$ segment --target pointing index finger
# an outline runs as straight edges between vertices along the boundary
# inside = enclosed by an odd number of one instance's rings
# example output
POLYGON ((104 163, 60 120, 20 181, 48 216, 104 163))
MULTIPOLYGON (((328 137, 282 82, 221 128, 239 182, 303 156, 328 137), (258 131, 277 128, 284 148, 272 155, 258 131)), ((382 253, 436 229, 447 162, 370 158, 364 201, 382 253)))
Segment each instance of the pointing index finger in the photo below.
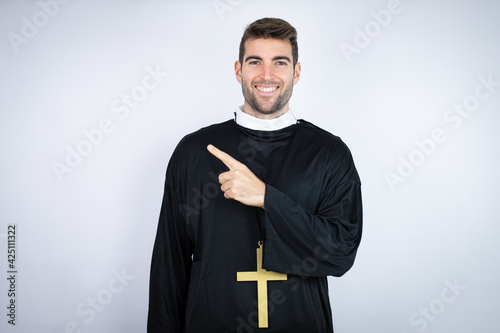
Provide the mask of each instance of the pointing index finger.
POLYGON ((207 150, 221 161, 231 170, 235 169, 238 165, 241 163, 228 154, 220 150, 214 146, 210 144, 207 146, 207 150))

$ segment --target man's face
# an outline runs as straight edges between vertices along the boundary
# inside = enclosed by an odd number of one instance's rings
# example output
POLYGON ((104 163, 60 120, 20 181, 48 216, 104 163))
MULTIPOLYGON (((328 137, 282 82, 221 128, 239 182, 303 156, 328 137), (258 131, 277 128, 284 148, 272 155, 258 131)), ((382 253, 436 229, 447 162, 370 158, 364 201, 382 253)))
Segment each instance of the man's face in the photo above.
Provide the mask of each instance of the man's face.
POLYGON ((237 61, 235 65, 235 71, 238 82, 242 85, 242 89, 245 101, 243 111, 256 117, 265 119, 276 118, 287 112, 289 107, 288 103, 293 91, 293 87, 299 80, 301 68, 299 62, 293 67, 292 50, 291 42, 274 39, 252 39, 245 42, 245 53, 243 57, 243 63, 237 61))

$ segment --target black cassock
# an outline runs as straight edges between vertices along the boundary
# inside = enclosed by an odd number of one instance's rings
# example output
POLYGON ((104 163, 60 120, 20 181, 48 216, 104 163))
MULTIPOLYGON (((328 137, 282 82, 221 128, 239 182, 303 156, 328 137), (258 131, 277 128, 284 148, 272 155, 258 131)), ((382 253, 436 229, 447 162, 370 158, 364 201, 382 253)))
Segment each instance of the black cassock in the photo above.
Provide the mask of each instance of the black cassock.
POLYGON ((259 332, 314 333, 333 332, 332 316, 329 299, 327 275, 341 276, 352 267, 361 237, 362 225, 361 184, 349 150, 341 139, 303 120, 278 131, 256 131, 242 127, 231 120, 204 128, 183 138, 172 155, 167 171, 164 196, 152 258, 148 323, 148 332, 177 333, 240 333, 259 332), (258 177, 266 183, 265 209, 246 206, 239 202, 224 198, 217 177, 228 168, 206 150, 207 144, 212 144, 246 165, 258 177), (257 271, 257 249, 263 241, 263 270, 287 274, 287 280, 263 282, 267 287, 267 328, 259 328, 259 318, 258 283, 253 281, 237 281, 237 273, 257 271))

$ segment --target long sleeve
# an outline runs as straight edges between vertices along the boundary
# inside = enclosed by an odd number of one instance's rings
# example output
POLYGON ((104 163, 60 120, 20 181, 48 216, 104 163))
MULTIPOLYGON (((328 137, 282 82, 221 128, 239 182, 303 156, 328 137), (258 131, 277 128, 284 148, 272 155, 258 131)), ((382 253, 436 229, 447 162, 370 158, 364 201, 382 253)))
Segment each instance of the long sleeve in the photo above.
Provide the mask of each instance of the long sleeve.
POLYGON ((185 320, 186 305, 191 267, 192 247, 188 239, 185 219, 180 210, 182 203, 178 195, 169 183, 167 173, 167 180, 164 195, 152 257, 150 281, 149 310, 147 328, 147 333, 183 333, 186 325, 185 320))
POLYGON ((330 159, 331 163, 326 168, 325 174, 307 175, 311 177, 323 177, 325 185, 317 208, 307 210, 299 203, 293 200, 289 196, 270 185, 266 185, 265 202, 266 238, 264 249, 264 268, 269 270, 303 276, 340 276, 344 274, 352 267, 361 238, 362 225, 361 185, 349 151, 343 143, 338 142, 333 150, 334 156, 330 159))

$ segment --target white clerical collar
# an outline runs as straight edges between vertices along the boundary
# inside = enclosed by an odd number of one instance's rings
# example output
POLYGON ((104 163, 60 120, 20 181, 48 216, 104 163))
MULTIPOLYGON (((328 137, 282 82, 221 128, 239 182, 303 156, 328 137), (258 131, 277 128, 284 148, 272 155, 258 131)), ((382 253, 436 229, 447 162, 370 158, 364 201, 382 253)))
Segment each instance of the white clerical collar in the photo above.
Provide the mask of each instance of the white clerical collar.
POLYGON ((296 124, 297 120, 293 114, 290 110, 284 114, 277 118, 271 119, 260 119, 243 112, 240 106, 235 113, 236 117, 235 121, 239 125, 246 128, 254 130, 269 131, 273 131, 282 129, 292 125, 296 124))

